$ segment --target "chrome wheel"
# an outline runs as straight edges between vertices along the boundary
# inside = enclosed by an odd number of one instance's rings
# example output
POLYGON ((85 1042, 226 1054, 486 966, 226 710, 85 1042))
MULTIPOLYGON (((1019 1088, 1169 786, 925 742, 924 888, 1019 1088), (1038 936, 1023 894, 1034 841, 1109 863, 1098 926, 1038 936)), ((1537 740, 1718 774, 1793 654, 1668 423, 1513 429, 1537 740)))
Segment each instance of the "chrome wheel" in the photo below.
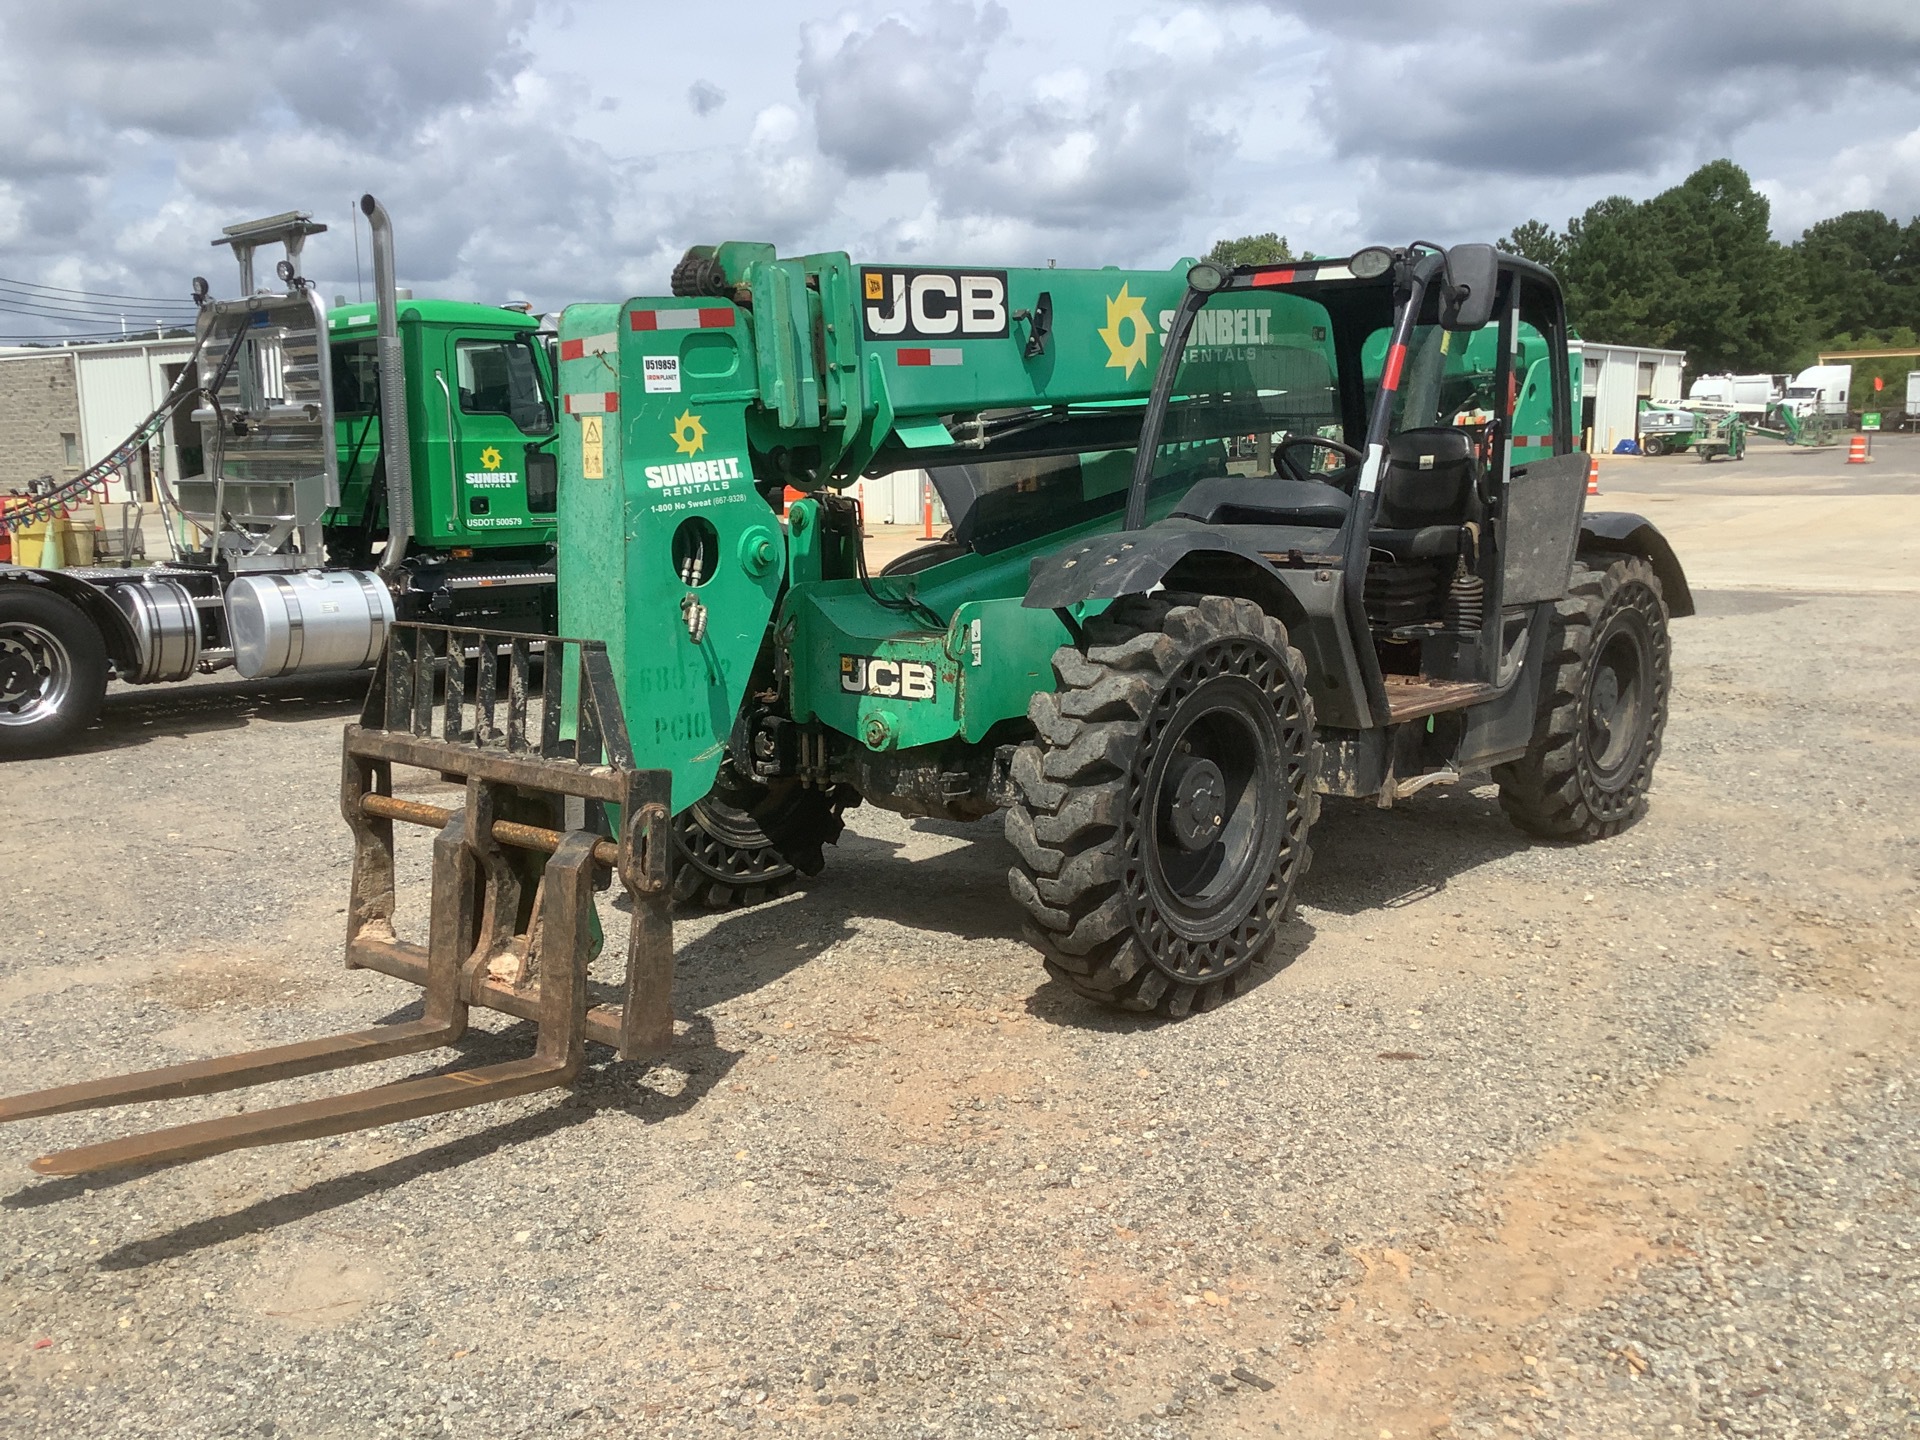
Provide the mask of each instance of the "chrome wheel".
POLYGON ((0 624, 0 726, 31 726, 43 724, 63 711, 72 692, 74 681, 74 662, 63 639, 39 625, 21 620, 0 624))

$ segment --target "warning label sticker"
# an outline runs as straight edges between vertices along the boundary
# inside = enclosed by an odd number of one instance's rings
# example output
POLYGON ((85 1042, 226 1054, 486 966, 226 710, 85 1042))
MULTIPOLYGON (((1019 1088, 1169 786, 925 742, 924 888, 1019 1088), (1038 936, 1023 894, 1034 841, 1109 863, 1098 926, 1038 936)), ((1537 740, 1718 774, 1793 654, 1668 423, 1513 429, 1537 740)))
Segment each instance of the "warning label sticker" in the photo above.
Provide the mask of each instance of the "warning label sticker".
POLYGON ((603 421, 601 416, 588 415, 581 418, 582 466, 583 479, 605 479, 603 421))
POLYGON ((644 388, 647 394, 676 393, 681 392, 680 362, 678 356, 645 356, 643 360, 644 388))

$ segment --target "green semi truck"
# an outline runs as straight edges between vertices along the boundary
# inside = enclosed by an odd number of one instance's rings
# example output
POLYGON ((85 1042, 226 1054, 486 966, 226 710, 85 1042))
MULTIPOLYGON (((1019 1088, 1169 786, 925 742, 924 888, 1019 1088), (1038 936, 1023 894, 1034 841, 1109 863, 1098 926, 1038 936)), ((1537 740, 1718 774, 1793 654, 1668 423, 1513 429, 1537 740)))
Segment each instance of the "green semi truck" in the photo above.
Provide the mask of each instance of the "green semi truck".
MULTIPOLYGON (((362 201, 372 230, 377 303, 326 310, 298 269, 305 239, 326 229, 301 211, 228 227, 219 240, 239 261, 238 299, 214 300, 204 279, 196 281, 198 349, 179 384, 136 436, 71 488, 84 493, 182 408, 199 424, 204 468, 162 492, 174 555, 151 567, 46 570, 0 565, 0 759, 47 752, 68 743, 97 716, 109 677, 136 684, 167 683, 226 668, 250 678, 372 667, 394 619, 456 619, 506 629, 553 629, 557 438, 550 352, 531 315, 488 305, 402 298, 393 282, 392 224, 371 196, 362 201), (279 290, 256 284, 255 251, 283 246, 279 290)), ((12 510, 17 522, 35 513, 32 500, 12 510)))

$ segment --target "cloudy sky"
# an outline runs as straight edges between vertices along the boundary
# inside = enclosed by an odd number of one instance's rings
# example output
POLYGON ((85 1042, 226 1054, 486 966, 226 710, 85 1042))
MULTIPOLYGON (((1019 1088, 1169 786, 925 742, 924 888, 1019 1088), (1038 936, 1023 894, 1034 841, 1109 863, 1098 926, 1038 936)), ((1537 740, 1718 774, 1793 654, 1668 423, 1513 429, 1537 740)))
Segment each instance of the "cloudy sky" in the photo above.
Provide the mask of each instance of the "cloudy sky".
MULTIPOLYGON (((1610 192, 1645 197, 1721 154, 1741 162, 1771 199, 1781 239, 1842 208, 1920 209, 1920 6, 1832 0, 1536 0, 1511 6, 1437 7, 1415 0, 1139 4, 1126 0, 912 0, 900 5, 743 0, 724 6, 605 0, 230 0, 196 13, 136 0, 9 0, 0 6, 0 306, 24 284, 136 296, 182 296, 195 272, 232 294, 232 264, 207 243, 229 221, 301 207, 334 227, 309 245, 306 269, 328 293, 356 293, 351 201, 371 189, 395 216, 402 281, 422 293, 556 305, 658 291, 687 243, 768 239, 789 253, 843 248, 864 259, 1161 266, 1229 235, 1277 229, 1303 248, 1336 253, 1376 240, 1493 238, 1532 216, 1557 224, 1610 192), (1434 21, 1466 13, 1481 29, 1434 21)), ((0 311, 0 335, 62 328, 17 306, 0 311)))

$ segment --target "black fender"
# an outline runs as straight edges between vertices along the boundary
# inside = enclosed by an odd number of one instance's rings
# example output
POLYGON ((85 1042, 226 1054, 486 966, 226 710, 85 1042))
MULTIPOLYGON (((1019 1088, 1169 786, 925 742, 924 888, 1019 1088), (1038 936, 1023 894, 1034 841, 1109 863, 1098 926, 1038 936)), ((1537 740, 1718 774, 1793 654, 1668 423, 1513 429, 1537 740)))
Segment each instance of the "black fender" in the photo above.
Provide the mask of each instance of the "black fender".
POLYGON ((104 589, 60 571, 35 569, 0 563, 0 583, 37 585, 70 602, 90 620, 101 635, 108 656, 120 676, 139 673, 138 642, 130 622, 104 589))
POLYGON ((1104 534, 1033 559, 1023 606, 1056 611, 1086 600, 1111 599, 1150 591, 1187 557, 1209 554, 1245 562, 1270 577, 1274 570, 1249 540, 1226 530, 1199 525, 1189 527, 1164 524, 1148 529, 1104 534))
POLYGON ((1097 536, 1033 560, 1025 607, 1059 610, 1087 600, 1114 599, 1147 592, 1162 584, 1171 590, 1236 596, 1254 601, 1286 626, 1291 640, 1306 656, 1308 689, 1322 723, 1358 727, 1368 724, 1367 679, 1345 621, 1337 556, 1315 554, 1310 562, 1281 570, 1266 559, 1266 552, 1289 551, 1314 534, 1294 527, 1262 527, 1248 533, 1203 525, 1164 522, 1149 529, 1097 536))
POLYGON ((1656 526, 1640 515, 1626 512, 1589 512, 1583 516, 1578 548, 1579 555, 1633 555, 1646 560, 1655 571, 1671 616, 1676 619, 1691 616, 1696 612, 1690 588, 1681 565, 1670 544, 1656 526))

